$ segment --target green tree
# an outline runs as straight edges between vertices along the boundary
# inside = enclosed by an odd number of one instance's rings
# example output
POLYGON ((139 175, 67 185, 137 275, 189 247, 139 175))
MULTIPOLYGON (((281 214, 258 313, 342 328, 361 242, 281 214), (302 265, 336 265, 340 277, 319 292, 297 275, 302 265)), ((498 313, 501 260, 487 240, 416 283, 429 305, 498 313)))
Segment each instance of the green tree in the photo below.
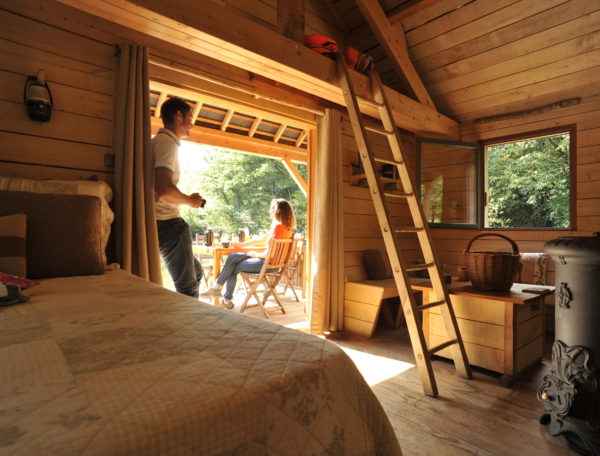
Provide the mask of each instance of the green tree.
POLYGON ((488 192, 488 204, 487 208, 488 226, 495 228, 510 227, 552 227, 561 228, 568 227, 570 222, 570 189, 569 134, 562 134, 539 138, 494 145, 487 148, 488 192))
MULTIPOLYGON (((208 202, 204 209, 196 209, 184 208, 182 215, 190 225, 194 232, 203 232, 207 229, 220 230, 229 233, 236 233, 247 226, 251 234, 257 234, 270 228, 269 211, 272 198, 285 198, 291 203, 295 211, 298 223, 298 231, 305 231, 306 209, 306 199, 283 165, 276 160, 222 150, 215 153, 199 154, 199 159, 204 160, 206 165, 203 170, 185 175, 185 186, 187 191, 199 191, 208 202)), ((182 170, 182 181, 186 171, 182 170)), ((301 172, 306 173, 306 169, 300 169, 301 172)))

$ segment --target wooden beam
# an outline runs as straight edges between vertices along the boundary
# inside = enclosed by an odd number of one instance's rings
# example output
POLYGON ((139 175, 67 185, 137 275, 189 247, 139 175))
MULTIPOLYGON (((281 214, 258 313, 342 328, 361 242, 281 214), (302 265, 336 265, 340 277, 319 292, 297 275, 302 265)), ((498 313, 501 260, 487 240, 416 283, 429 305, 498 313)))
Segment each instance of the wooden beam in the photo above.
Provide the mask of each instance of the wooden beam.
POLYGON ((299 171, 295 164, 288 159, 283 159, 282 162, 284 166, 292 178, 301 190, 305 197, 308 195, 308 184, 305 179, 299 171))
POLYGON ((269 111, 265 109, 221 98, 219 91, 212 94, 183 88, 153 80, 150 80, 150 89, 159 92, 182 97, 187 99, 196 100, 212 105, 216 107, 246 115, 250 117, 259 116, 266 119, 280 124, 285 123, 296 128, 301 129, 314 128, 314 123, 296 119, 291 119, 284 115, 269 111))
POLYGON ((203 103, 199 101, 197 101, 192 114, 192 125, 196 125, 195 124, 202 109, 203 103))
POLYGON ((276 133, 274 137, 274 142, 278 143, 287 127, 287 125, 285 124, 281 124, 276 133))
POLYGON ((154 113, 154 117, 156 118, 160 118, 160 112, 163 104, 167 99, 167 93, 163 92, 161 92, 157 101, 156 107, 154 113))
POLYGON ((398 73, 401 77, 404 75, 420 102, 430 107, 435 109, 435 105, 414 66, 409 55, 405 36, 401 24, 392 27, 378 1, 366 0, 356 0, 357 5, 383 48, 396 67, 398 73))
POLYGON ((278 20, 278 27, 281 34, 297 42, 303 43, 304 39, 305 23, 305 9, 304 0, 277 0, 278 20))
MULTIPOLYGON (((333 61, 254 22, 212 2, 189 2, 185 0, 171 0, 167 2, 156 0, 59 0, 60 2, 133 30, 159 41, 184 48, 284 84, 304 92, 341 105, 345 103, 339 83, 336 65, 333 61)), ((394 113, 394 120, 399 127, 418 133, 438 135, 451 138, 458 138, 458 123, 430 108, 386 87, 386 94, 394 113)), ((368 77, 351 70, 351 77, 360 101, 361 111, 378 119, 378 107, 372 98, 368 77)))
MULTIPOLYGON (((250 138, 239 134, 221 131, 220 129, 204 127, 194 125, 191 130, 189 137, 185 139, 190 141, 229 149, 233 149, 239 152, 262 156, 268 158, 286 159, 292 162, 306 163, 308 158, 308 154, 306 150, 295 147, 254 138, 250 138)), ((151 118, 151 130, 152 134, 156 134, 159 129, 163 127, 162 123, 159 119, 151 118)))
POLYGON ((220 126, 221 131, 226 131, 232 118, 233 118, 234 111, 233 110, 229 110, 226 114, 223 120, 221 127, 220 126))
POLYGON ((253 137, 255 134, 262 120, 260 117, 256 117, 252 124, 250 129, 249 132, 249 137, 253 137))
POLYGON ((299 135, 295 143, 296 147, 300 147, 306 138, 308 133, 307 132, 306 130, 303 130, 299 135))

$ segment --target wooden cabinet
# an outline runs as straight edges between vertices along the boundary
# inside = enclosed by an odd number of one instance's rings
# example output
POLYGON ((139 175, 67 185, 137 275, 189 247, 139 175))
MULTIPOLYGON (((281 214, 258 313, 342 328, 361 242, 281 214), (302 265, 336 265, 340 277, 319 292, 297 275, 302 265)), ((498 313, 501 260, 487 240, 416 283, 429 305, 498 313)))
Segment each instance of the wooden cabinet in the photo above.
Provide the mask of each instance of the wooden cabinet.
MULTIPOLYGON (((504 374, 509 378, 542 359, 544 330, 543 307, 544 295, 525 293, 521 291, 528 286, 516 283, 510 293, 496 293, 476 292, 467 287, 454 287, 450 289, 451 298, 470 364, 504 374)), ((434 346, 442 343, 448 339, 442 319, 440 308, 431 308, 424 312, 423 325, 428 346, 434 346)), ((433 301, 430 287, 420 287, 423 291, 424 303, 433 301)), ((440 356, 451 359, 451 347, 436 353, 440 356)), ((552 293, 553 287, 546 287, 547 293, 552 293)))

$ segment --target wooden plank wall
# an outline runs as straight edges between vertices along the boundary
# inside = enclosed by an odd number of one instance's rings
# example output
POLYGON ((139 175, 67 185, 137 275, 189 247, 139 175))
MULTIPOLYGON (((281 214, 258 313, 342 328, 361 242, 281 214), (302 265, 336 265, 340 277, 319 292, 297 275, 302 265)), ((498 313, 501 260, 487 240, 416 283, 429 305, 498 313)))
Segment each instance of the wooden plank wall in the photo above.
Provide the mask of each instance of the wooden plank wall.
MULTIPOLYGON (((576 182, 574 188, 576 192, 576 231, 546 230, 505 230, 497 232, 507 235, 516 241, 522 252, 542 252, 545 241, 572 234, 587 235, 600 230, 600 96, 593 96, 576 106, 549 111, 544 113, 490 123, 465 125, 462 130, 463 138, 469 141, 482 140, 525 133, 543 129, 575 124, 577 128, 576 155, 576 182)), ((477 230, 461 229, 437 229, 432 229, 435 245, 443 263, 453 270, 464 263, 463 253, 469 239, 481 232, 477 230)), ((478 249, 491 250, 505 249, 507 245, 504 241, 488 240, 473 245, 478 249)), ((548 277, 550 283, 554 282, 553 265, 548 277)))
MULTIPOLYGON (((345 271, 346 279, 350 281, 363 280, 367 278, 362 265, 362 253, 369 249, 378 249, 385 255, 385 250, 370 194, 368 189, 351 185, 350 181, 352 173, 351 162, 358 160, 358 150, 349 120, 347 115, 343 115, 342 140, 344 155, 344 226, 345 248, 345 271)), ((394 226, 408 226, 411 222, 406 203, 395 203, 389 205, 392 215, 392 222, 394 226)), ((373 133, 368 133, 368 140, 376 156, 391 159, 391 152, 386 140, 380 135, 373 133)), ((413 135, 402 135, 402 143, 414 178, 415 160, 415 140, 413 135)), ((408 235, 401 238, 402 245, 406 247, 403 252, 409 261, 414 261, 417 255, 416 242, 408 235)))
POLYGON ((600 68, 600 2, 587 0, 470 0, 441 0, 416 14, 400 20, 406 35, 410 53, 432 97, 441 111, 461 121, 528 109, 570 97, 591 96, 600 93, 597 75, 600 68))
POLYGON ((65 179, 97 177, 110 181, 114 170, 107 163, 105 157, 112 157, 113 104, 114 80, 116 60, 114 46, 91 35, 86 36, 68 31, 56 25, 56 19, 41 12, 41 8, 29 8, 31 15, 23 11, 31 1, 16 2, 2 1, 0 5, 0 111, 0 174, 37 178, 58 178, 65 179), (23 91, 27 75, 36 74, 40 68, 44 70, 55 103, 51 121, 46 123, 34 122, 27 117, 23 99, 23 91))
MULTIPOLYGON (((277 15, 278 0, 211 0, 221 5, 228 6, 245 16, 253 19, 258 23, 277 30, 278 14, 277 15)), ((317 0, 305 0, 305 34, 318 33, 326 34, 341 40, 341 33, 336 27, 332 19, 330 9, 326 6, 326 2, 317 0)))

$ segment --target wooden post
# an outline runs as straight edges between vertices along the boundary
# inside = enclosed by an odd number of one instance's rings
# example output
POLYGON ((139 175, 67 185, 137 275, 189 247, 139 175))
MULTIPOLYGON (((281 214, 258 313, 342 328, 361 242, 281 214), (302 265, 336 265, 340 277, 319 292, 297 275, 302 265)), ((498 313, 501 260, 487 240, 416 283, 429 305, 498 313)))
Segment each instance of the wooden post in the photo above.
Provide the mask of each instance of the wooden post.
POLYGON ((304 39, 305 19, 305 15, 304 0, 278 0, 278 26, 281 34, 295 41, 302 43, 304 39))

